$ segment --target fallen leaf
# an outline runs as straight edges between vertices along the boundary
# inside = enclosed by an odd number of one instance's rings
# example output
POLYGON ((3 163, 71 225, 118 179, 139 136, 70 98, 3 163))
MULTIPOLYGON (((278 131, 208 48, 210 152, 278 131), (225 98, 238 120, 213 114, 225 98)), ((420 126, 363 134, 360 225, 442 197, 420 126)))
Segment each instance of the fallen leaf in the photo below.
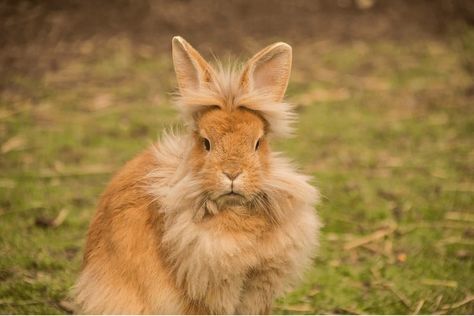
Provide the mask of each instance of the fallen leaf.
POLYGON ((66 300, 63 300, 58 303, 58 306, 66 312, 71 314, 74 313, 75 309, 75 307, 74 303, 66 300))
POLYGON ((53 227, 57 227, 61 225, 67 217, 68 211, 67 209, 62 209, 57 215, 54 219, 43 217, 38 217, 34 220, 36 225, 44 228, 53 227))
POLYGON ((3 154, 7 153, 11 151, 18 150, 25 148, 26 142, 25 138, 19 135, 18 135, 11 138, 4 143, 3 143, 1 147, 1 151, 3 154))
POLYGON ((407 260, 407 256, 406 253, 400 253, 397 255, 397 259, 398 261, 403 263, 404 262, 407 260))
POLYGON ((87 108, 92 111, 98 111, 106 108, 112 105, 112 95, 108 94, 103 93, 105 94, 100 94, 96 96, 93 100, 88 106, 87 108))
POLYGON ((469 258, 470 254, 467 250, 463 249, 457 250, 455 254, 457 258, 461 259, 465 259, 469 258))

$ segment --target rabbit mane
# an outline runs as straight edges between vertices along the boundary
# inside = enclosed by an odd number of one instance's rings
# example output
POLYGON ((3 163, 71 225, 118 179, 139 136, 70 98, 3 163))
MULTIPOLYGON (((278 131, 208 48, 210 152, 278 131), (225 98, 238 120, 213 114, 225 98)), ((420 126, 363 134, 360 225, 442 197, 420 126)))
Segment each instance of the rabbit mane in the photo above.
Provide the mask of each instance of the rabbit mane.
MULTIPOLYGON (((288 275, 280 280, 274 280, 274 295, 279 296, 302 279, 303 275, 314 255, 300 256, 299 251, 313 255, 318 246, 318 232, 321 225, 318 218, 313 211, 313 206, 319 199, 319 191, 308 183, 309 177, 297 173, 291 163, 278 153, 271 153, 271 169, 269 177, 263 182, 262 191, 266 198, 243 207, 256 208, 257 215, 254 221, 249 217, 245 220, 238 219, 239 224, 232 230, 231 234, 245 232, 245 237, 227 237, 226 232, 219 229, 210 232, 199 226, 208 207, 217 207, 206 199, 199 182, 187 168, 187 150, 192 140, 186 135, 177 135, 173 133, 166 133, 159 144, 152 149, 157 162, 157 168, 147 175, 148 191, 158 203, 165 219, 162 240, 163 249, 168 249, 166 261, 171 268, 177 284, 185 289, 193 300, 202 301, 209 293, 209 289, 216 289, 216 285, 227 282, 227 276, 238 274, 246 267, 256 265, 261 259, 271 255, 274 248, 287 248, 287 254, 278 265, 293 267, 293 275, 288 275), (252 236, 269 223, 280 231, 272 242, 270 247, 266 246, 258 248, 259 255, 254 254, 257 246, 252 240, 252 236), (298 236, 298 252, 292 247, 288 247, 290 236, 298 236), (258 224, 258 209, 268 220, 264 220, 265 224, 258 224)), ((233 306, 227 295, 220 296, 218 292, 212 292, 221 301, 209 305, 210 313, 223 313, 219 306, 233 306)), ((235 313, 230 310, 224 313, 235 313)))

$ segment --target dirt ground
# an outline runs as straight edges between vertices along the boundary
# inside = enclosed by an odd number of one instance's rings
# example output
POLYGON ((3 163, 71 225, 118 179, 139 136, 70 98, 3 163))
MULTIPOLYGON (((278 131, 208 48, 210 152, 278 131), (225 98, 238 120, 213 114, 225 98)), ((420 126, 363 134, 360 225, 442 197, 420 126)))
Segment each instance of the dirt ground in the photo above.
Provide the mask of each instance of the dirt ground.
MULTIPOLYGON (((209 56, 212 52, 239 54, 252 52, 256 43, 265 43, 275 40, 286 41, 293 45, 309 42, 328 41, 371 41, 381 39, 395 39, 415 41, 435 37, 454 36, 460 26, 474 23, 474 2, 457 0, 406 0, 394 1, 372 0, 298 0, 292 1, 272 0, 258 1, 238 0, 223 1, 207 0, 177 0, 173 1, 159 0, 154 1, 146 0, 85 1, 73 0, 25 1, 9 0, 0 2, 0 71, 4 74, 15 72, 34 74, 59 68, 65 59, 90 52, 80 47, 85 42, 89 43, 90 51, 100 47, 118 37, 125 38, 138 48, 143 47, 151 53, 167 52, 170 47, 170 38, 175 35, 182 35, 209 56)), ((8 84, 2 79, 2 86, 8 84)))

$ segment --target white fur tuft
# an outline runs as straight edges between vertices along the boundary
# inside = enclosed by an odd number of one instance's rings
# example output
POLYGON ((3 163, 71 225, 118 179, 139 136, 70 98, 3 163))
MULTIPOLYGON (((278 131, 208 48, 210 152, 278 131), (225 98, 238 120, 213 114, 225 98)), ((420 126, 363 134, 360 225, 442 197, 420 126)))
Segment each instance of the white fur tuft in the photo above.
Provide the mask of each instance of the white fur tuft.
POLYGON ((239 82, 241 74, 240 67, 232 64, 226 67, 219 65, 212 82, 204 84, 199 89, 184 89, 175 98, 175 104, 182 114, 187 125, 193 127, 194 125, 194 114, 206 108, 210 107, 217 106, 223 110, 231 111, 237 108, 242 107, 258 112, 268 122, 271 134, 281 137, 289 136, 293 133, 292 123, 296 121, 296 116, 293 111, 294 106, 286 102, 278 102, 273 100, 270 91, 261 90, 244 91, 240 86, 239 82))

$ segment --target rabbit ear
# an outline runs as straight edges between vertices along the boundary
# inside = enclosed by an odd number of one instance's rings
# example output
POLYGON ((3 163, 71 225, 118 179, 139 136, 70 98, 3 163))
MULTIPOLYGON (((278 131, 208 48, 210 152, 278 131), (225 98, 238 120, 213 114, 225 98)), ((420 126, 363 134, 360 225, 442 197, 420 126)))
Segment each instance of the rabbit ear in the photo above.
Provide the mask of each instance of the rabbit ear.
POLYGON ((247 92, 257 89, 269 93, 273 101, 280 102, 284 95, 288 84, 288 82, 291 70, 292 58, 292 48, 287 43, 279 42, 266 47, 251 58, 244 67, 240 83, 242 89, 247 92))
POLYGON ((175 36, 172 40, 172 54, 173 62, 179 88, 182 94, 186 90, 198 89, 203 85, 211 82, 214 75, 214 72, 212 68, 204 59, 189 43, 179 36, 175 36))

